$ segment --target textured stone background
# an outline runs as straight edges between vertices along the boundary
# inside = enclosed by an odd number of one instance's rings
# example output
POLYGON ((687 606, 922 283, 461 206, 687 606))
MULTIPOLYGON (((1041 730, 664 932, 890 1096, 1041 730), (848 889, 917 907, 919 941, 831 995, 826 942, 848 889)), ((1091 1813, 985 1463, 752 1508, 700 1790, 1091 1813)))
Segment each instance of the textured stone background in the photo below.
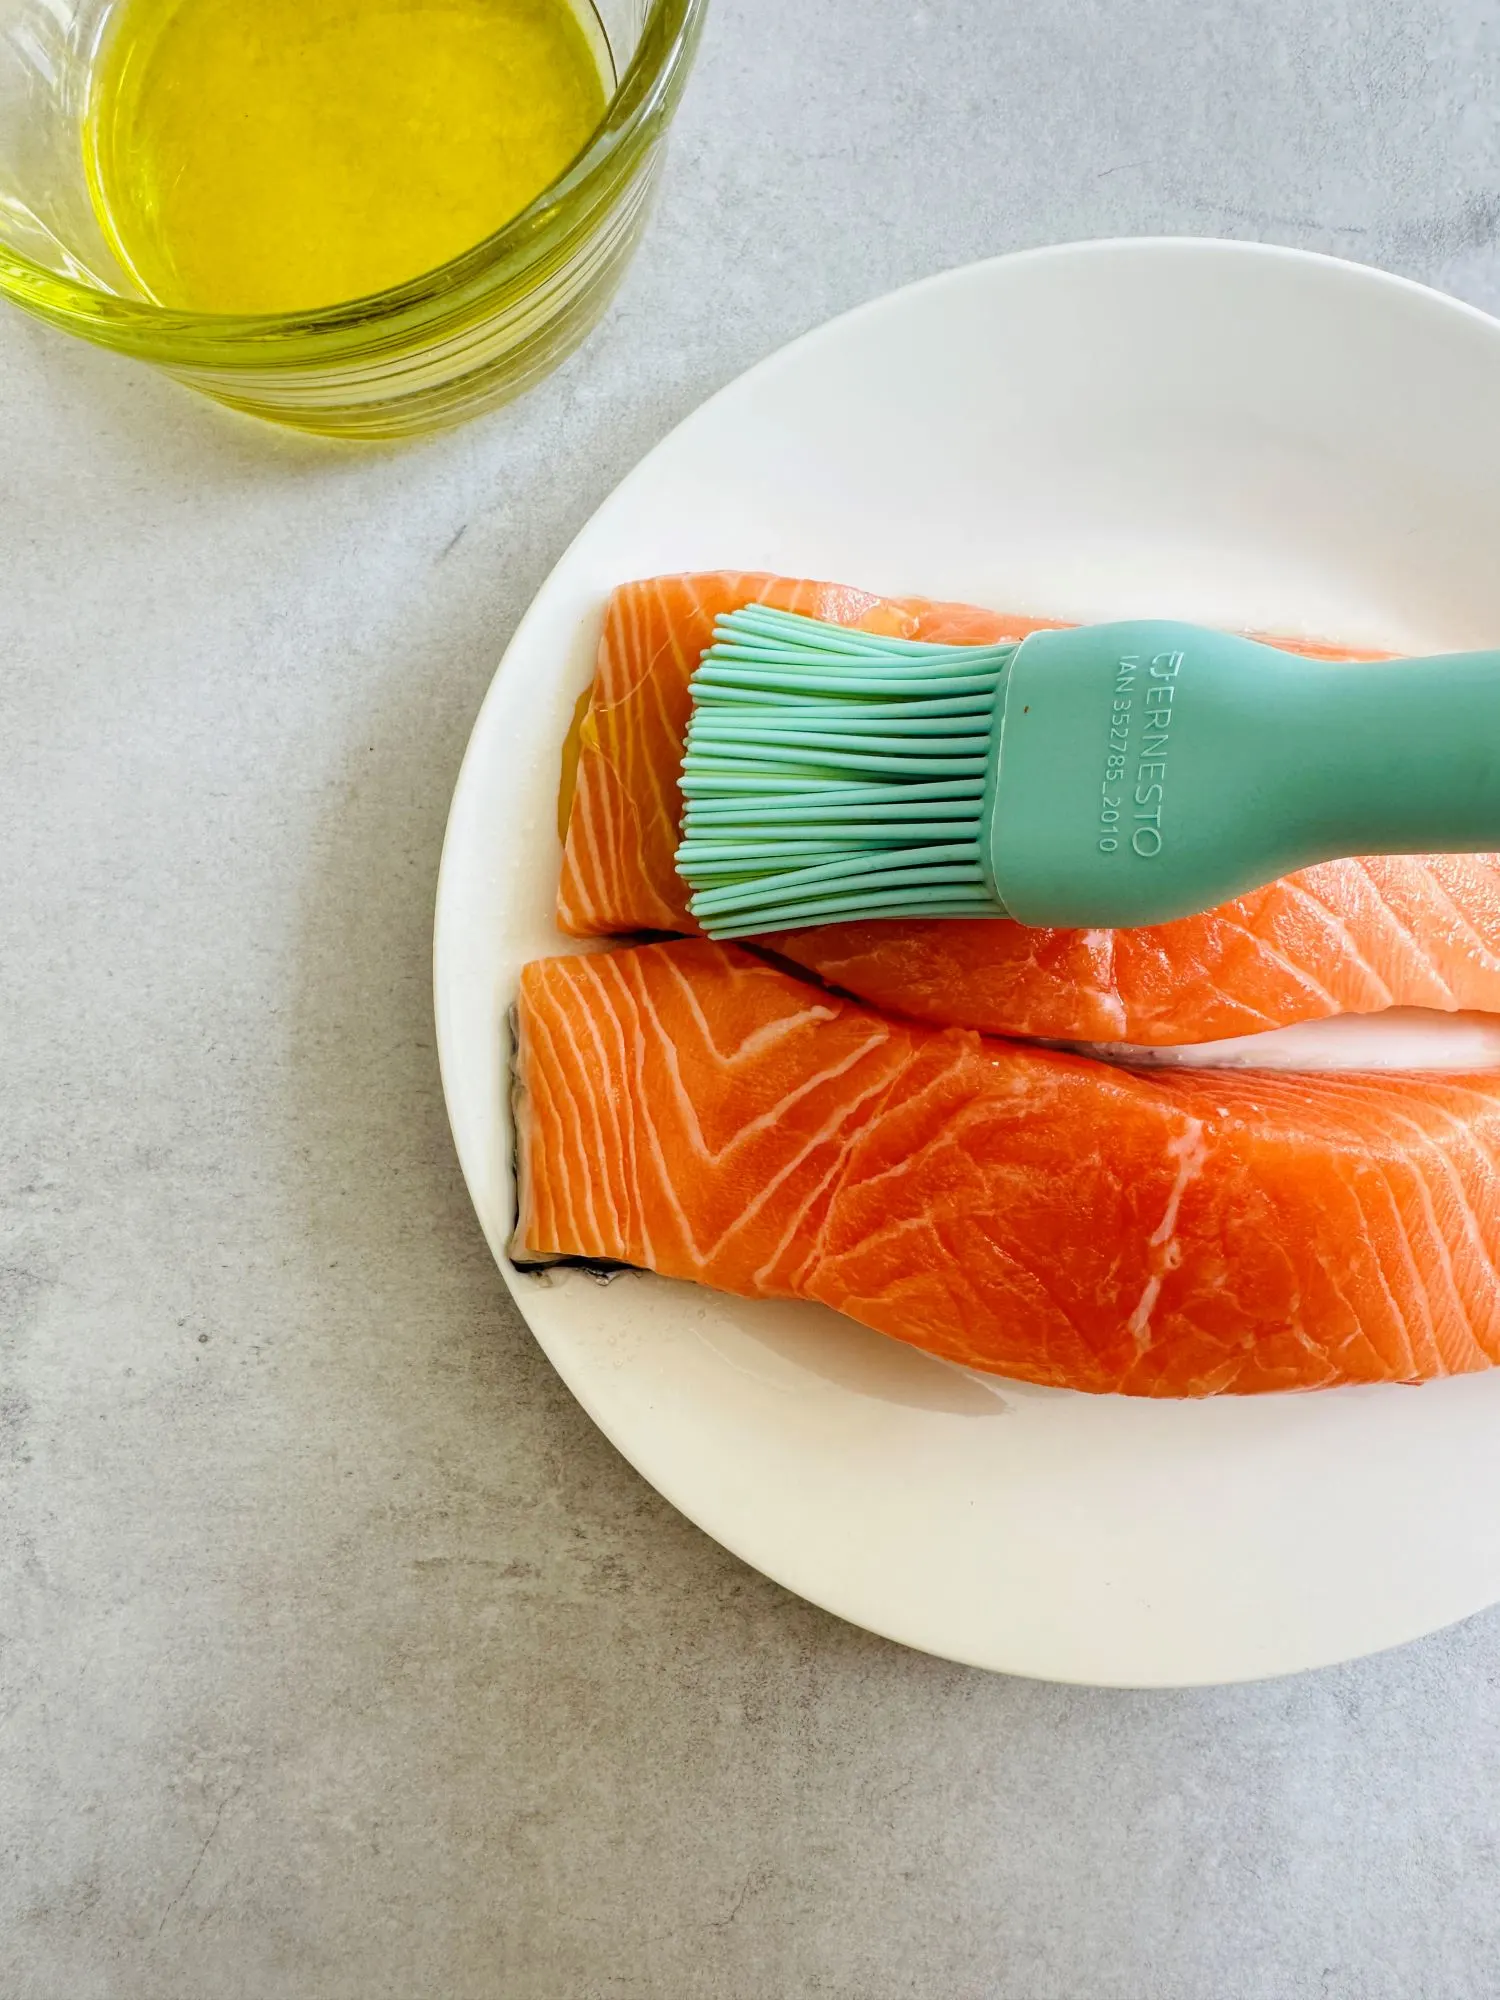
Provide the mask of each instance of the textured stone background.
POLYGON ((1350 1669, 1249 1689, 1161 1696, 1067 1690, 988 1677, 902 1652, 786 1597, 675 1517, 593 1432, 527 1339, 479 1240, 445 1135, 429 1018, 429 919, 445 806, 471 719, 512 625, 571 534, 644 448, 741 367, 830 313, 949 263, 1054 238, 1157 230, 1267 237, 1380 262, 1500 308, 1500 15, 1478 0, 717 0, 654 231, 617 307, 585 352, 524 405, 442 441, 368 457, 281 440, 9 314, 0 323, 0 1309, 5 1339, 0 1441, 0 1991, 19 2000, 801 2000, 1420 2000, 1500 1991, 1500 1616, 1350 1669))

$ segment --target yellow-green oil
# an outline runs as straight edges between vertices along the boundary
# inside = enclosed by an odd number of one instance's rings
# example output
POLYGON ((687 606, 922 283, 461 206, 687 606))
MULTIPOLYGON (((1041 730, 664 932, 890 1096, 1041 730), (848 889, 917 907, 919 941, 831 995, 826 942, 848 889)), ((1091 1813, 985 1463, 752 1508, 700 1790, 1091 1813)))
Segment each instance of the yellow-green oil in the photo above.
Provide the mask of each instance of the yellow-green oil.
POLYGON ((165 306, 205 313, 252 314, 308 310, 359 298, 416 277, 475 245, 525 208, 579 153, 605 111, 607 50, 593 20, 563 0, 123 0, 100 52, 85 128, 85 157, 99 219, 118 255, 146 295, 165 306))

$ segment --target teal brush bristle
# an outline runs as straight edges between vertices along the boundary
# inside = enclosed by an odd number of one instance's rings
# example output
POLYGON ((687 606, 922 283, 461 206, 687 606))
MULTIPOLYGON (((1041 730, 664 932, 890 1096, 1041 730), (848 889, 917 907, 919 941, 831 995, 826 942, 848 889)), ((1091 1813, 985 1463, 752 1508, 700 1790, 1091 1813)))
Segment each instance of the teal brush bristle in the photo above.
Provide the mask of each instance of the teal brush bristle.
POLYGON ((998 907, 983 864, 982 835, 991 730, 1015 643, 981 647, 949 646, 882 637, 754 605, 720 618, 692 683, 693 706, 680 782, 686 806, 675 866, 693 892, 689 909, 710 936, 726 938, 878 913, 882 916, 994 916, 998 907))

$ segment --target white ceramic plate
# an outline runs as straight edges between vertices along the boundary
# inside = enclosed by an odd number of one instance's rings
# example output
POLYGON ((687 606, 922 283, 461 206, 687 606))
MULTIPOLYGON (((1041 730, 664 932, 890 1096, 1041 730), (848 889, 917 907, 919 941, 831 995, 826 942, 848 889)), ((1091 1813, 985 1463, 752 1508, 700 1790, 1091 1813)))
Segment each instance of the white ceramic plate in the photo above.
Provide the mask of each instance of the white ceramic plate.
MULTIPOLYGON (((1086 1397, 967 1375, 813 1308, 745 1303, 649 1277, 518 1276, 503 1257, 512 1214, 504 1017, 523 961, 570 948, 552 929, 558 748, 591 664, 603 600, 621 579, 697 567, 763 568, 1080 619, 1157 613, 1419 651, 1500 640, 1500 326, 1451 300, 1362 268, 1276 249, 1198 241, 1132 241, 1030 253, 956 271, 865 307, 798 342, 729 386, 658 446, 600 510, 557 567, 518 631, 478 719, 452 808, 438 899, 435 1007, 449 1113, 467 1181, 496 1259, 537 1338, 587 1411, 646 1478, 705 1531, 790 1589, 867 1628, 953 1659, 1053 1679, 1133 1685, 1225 1682, 1329 1663, 1423 1634, 1500 1598, 1500 1373, 1433 1386, 1178 1404, 1086 1397)), ((1424 1023, 1394 1027, 1368 1045, 1377 1061, 1432 1041, 1424 1023)), ((1458 1031, 1459 1061, 1495 1044, 1472 1022, 1458 1031)))

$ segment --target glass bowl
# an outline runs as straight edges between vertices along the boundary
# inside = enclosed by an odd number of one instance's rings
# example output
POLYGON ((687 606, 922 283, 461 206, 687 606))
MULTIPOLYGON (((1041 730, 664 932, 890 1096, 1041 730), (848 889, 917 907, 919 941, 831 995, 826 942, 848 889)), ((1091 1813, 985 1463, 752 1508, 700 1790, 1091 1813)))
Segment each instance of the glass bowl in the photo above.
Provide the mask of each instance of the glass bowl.
POLYGON ((707 0, 594 0, 618 80, 602 122, 575 162, 520 215, 471 250, 410 282, 352 302, 295 315, 200 315, 161 307, 146 298, 113 255, 93 211, 84 163, 83 130, 90 66, 116 0, 0 0, 0 294, 62 329, 143 361, 234 408, 304 430, 356 438, 389 438, 450 426, 527 388, 576 346, 601 314, 639 237, 669 124, 690 65, 707 0))

